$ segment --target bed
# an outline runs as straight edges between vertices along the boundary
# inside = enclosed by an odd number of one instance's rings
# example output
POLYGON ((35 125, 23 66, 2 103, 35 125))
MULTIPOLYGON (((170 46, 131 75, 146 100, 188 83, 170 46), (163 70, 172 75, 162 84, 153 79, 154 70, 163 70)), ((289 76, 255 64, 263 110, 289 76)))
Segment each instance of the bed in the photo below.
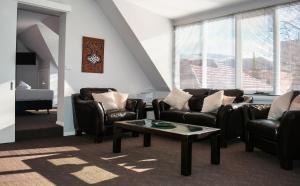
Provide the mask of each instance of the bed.
POLYGON ((16 112, 22 112, 26 110, 47 110, 47 111, 49 114, 49 110, 52 109, 53 99, 54 94, 52 90, 44 89, 24 89, 20 90, 16 89, 16 112))

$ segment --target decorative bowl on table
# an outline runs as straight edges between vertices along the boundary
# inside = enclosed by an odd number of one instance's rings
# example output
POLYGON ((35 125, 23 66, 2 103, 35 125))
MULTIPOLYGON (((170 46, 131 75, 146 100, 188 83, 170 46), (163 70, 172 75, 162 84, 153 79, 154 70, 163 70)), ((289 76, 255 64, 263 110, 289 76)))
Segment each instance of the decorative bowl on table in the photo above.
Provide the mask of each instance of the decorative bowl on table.
POLYGON ((168 129, 172 129, 177 127, 173 124, 168 122, 162 121, 154 121, 152 122, 152 126, 153 128, 168 129))

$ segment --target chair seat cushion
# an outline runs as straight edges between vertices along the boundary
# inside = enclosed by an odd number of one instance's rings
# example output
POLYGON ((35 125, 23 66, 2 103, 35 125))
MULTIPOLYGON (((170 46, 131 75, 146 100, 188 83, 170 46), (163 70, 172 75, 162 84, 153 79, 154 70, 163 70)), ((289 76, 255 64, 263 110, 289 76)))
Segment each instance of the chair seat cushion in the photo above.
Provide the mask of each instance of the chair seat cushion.
POLYGON ((263 119, 260 119, 256 120, 252 120, 247 123, 248 130, 256 136, 259 137, 266 138, 272 140, 277 140, 279 127, 280 125, 280 121, 276 120, 263 119))
POLYGON ((169 110, 167 111, 162 111, 160 115, 160 118, 161 120, 170 121, 182 123, 184 123, 184 117, 185 113, 186 113, 188 112, 177 110, 169 110))
POLYGON ((185 123, 197 125, 213 127, 216 126, 216 113, 209 113, 193 112, 189 112, 191 113, 186 113, 184 116, 185 123))
POLYGON ((106 112, 106 120, 105 124, 109 125, 113 123, 115 121, 129 120, 133 120, 136 119, 136 113, 134 112, 132 112, 124 110, 110 110, 106 112))

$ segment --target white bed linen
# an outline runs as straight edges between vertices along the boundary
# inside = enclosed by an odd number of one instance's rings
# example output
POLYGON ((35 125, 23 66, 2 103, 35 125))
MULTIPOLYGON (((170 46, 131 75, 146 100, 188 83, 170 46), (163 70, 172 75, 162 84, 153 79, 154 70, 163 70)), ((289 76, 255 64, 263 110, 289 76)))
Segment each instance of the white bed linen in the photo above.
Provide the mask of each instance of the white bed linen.
POLYGON ((43 89, 26 89, 22 90, 16 90, 16 101, 28 101, 45 100, 53 100, 53 94, 54 96, 53 90, 43 89))

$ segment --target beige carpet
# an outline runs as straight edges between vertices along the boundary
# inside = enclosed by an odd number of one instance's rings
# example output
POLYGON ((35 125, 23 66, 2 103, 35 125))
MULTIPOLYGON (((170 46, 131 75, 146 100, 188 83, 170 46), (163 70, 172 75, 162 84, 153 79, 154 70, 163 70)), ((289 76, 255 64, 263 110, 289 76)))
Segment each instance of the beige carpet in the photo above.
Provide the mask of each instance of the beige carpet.
POLYGON ((70 137, 23 141, 12 144, 0 145, 0 185, 87 185, 91 184, 102 185, 202 185, 268 185, 272 186, 281 185, 289 186, 290 185, 300 185, 300 163, 298 160, 295 164, 294 170, 288 171, 280 169, 277 158, 257 150, 252 153, 248 153, 244 152, 244 143, 231 144, 228 148, 221 150, 221 165, 210 165, 210 148, 208 143, 204 142, 198 143, 193 145, 193 152, 192 175, 188 177, 180 176, 180 143, 172 140, 157 137, 153 137, 151 147, 147 148, 142 147, 142 137, 136 138, 127 138, 122 141, 122 153, 118 154, 112 154, 112 141, 108 140, 99 144, 94 144, 92 138, 84 137, 70 137))

